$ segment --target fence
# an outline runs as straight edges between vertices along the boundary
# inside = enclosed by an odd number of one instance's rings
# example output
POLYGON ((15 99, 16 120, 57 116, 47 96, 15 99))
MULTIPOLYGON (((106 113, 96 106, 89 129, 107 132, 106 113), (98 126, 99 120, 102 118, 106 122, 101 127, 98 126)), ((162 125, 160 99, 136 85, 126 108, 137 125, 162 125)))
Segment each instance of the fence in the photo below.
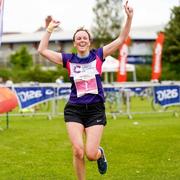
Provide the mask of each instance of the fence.
MULTIPOLYGON (((133 114, 154 113, 168 112, 171 111, 175 114, 177 114, 178 110, 168 108, 180 104, 180 82, 170 81, 165 81, 161 83, 141 82, 132 82, 122 83, 104 84, 104 89, 106 100, 107 114, 110 114, 115 119, 117 115, 122 114, 126 115, 131 119, 133 114)), ((49 118, 54 116, 63 114, 63 108, 69 96, 70 92, 70 83, 64 83, 59 85, 54 83, 39 83, 41 84, 33 83, 24 83, 22 84, 14 84, 8 87, 12 89, 16 94, 18 99, 19 104, 19 108, 9 113, 10 116, 14 116, 45 115, 49 118)))

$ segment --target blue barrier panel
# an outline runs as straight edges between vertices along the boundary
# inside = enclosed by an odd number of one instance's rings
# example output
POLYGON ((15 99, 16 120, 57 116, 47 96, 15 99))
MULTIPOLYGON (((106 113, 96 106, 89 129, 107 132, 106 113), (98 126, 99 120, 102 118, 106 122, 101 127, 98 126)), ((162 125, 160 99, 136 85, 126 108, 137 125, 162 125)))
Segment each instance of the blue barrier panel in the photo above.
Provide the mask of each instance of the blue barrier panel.
POLYGON ((180 86, 172 85, 170 86, 160 86, 154 87, 154 97, 155 103, 157 103, 163 106, 177 105, 180 104, 180 86))
POLYGON ((55 97, 55 92, 56 92, 54 87, 15 87, 14 89, 18 98, 20 107, 23 108, 29 107, 51 99, 55 97))
POLYGON ((138 95, 142 94, 148 87, 135 87, 133 88, 134 87, 130 88, 129 89, 138 95))

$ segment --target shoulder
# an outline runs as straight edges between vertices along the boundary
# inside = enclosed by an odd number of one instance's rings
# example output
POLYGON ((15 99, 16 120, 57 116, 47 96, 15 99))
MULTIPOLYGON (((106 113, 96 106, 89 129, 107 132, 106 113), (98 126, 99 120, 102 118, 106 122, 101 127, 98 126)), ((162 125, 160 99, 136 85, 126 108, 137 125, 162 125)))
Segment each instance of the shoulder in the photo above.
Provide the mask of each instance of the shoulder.
POLYGON ((72 57, 76 57, 76 54, 72 53, 62 53, 62 56, 63 60, 70 60, 74 58, 72 57))
POLYGON ((97 54, 97 53, 101 53, 103 50, 103 48, 101 46, 100 48, 94 49, 94 48, 90 50, 90 53, 97 54))
POLYGON ((101 47, 99 48, 90 50, 92 51, 89 51, 97 57, 97 55, 99 59, 100 58, 103 62, 103 48, 101 47))

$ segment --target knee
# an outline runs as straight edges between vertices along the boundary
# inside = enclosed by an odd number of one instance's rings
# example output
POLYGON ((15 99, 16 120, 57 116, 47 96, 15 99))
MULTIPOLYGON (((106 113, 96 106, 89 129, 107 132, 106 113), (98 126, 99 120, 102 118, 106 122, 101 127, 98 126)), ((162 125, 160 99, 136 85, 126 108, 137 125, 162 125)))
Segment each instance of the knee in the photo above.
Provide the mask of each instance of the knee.
POLYGON ((84 157, 84 148, 79 146, 74 146, 73 149, 73 154, 76 158, 81 159, 85 158, 84 157))
POLYGON ((86 155, 88 159, 88 160, 93 161, 97 160, 97 158, 98 150, 96 149, 86 149, 86 155))

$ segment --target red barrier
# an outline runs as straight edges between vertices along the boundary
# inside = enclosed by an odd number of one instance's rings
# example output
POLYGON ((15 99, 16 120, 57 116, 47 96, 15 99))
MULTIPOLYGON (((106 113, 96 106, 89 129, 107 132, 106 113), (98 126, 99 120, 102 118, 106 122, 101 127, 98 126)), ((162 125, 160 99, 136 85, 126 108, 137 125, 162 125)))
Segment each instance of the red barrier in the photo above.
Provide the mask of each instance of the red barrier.
POLYGON ((18 104, 17 98, 14 92, 12 91, 8 88, 4 87, 0 87, 0 113, 3 113, 8 112, 15 108, 18 104))

